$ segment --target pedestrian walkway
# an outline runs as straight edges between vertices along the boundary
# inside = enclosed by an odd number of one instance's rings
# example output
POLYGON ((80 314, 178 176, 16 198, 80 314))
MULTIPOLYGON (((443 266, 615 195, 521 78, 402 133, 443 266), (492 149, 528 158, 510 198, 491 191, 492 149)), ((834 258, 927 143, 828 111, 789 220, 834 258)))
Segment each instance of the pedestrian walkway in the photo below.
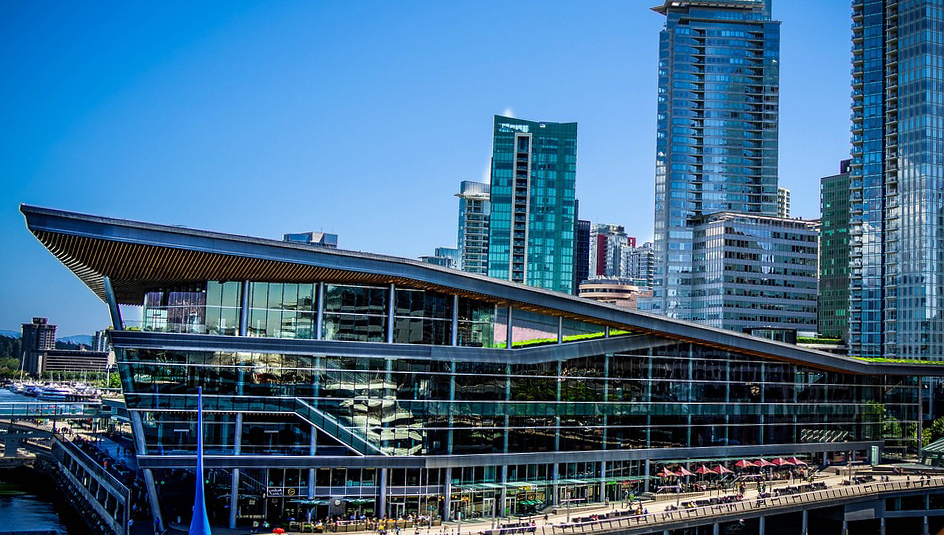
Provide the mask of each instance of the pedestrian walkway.
MULTIPOLYGON (((816 483, 825 483, 827 490, 790 495, 761 497, 755 483, 746 488, 741 500, 711 506, 684 508, 682 504, 715 498, 735 497, 734 491, 717 491, 688 494, 683 498, 654 501, 637 502, 631 506, 625 503, 600 504, 596 507, 589 505, 569 513, 561 506, 554 513, 534 515, 530 517, 495 519, 477 519, 471 522, 447 522, 440 526, 402 529, 402 535, 511 535, 519 533, 523 535, 560 535, 564 533, 595 531, 601 532, 645 526, 658 530, 660 524, 687 518, 743 513, 758 509, 774 510, 778 507, 813 503, 879 491, 884 487, 890 489, 927 486, 944 487, 944 478, 936 476, 926 480, 915 476, 897 475, 889 476, 887 483, 877 480, 855 484, 849 482, 847 475, 824 474, 816 478, 816 483), (527 526, 498 531, 499 525, 522 522, 527 526), (610 514, 609 520, 594 520, 610 514), (636 516, 641 504, 643 516, 636 516), (623 520, 610 520, 618 515, 623 520)), ((790 486, 791 481, 777 481, 767 487, 768 492, 790 486)), ((241 530, 219 530, 220 535, 242 535, 251 532, 247 527, 241 530)), ((302 532, 298 530, 287 530, 283 533, 294 535, 302 532)), ((186 532, 186 526, 180 526, 180 532, 186 532)), ((798 481, 794 485, 805 484, 798 481)))

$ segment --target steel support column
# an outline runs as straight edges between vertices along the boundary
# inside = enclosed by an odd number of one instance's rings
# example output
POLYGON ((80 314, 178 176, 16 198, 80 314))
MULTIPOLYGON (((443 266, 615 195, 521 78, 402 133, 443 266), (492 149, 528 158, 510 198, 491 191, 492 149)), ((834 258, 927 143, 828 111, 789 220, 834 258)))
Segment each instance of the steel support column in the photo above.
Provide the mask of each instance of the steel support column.
POLYGON ((103 284, 112 324, 114 330, 123 330, 123 323, 120 311, 110 279, 108 276, 103 276, 103 284))
POLYGON ((316 321, 314 337, 315 340, 322 340, 323 336, 323 320, 324 302, 325 284, 321 281, 317 286, 316 311, 316 321))
POLYGON ((239 478, 239 469, 235 467, 232 471, 231 490, 229 520, 229 529, 235 529, 237 520, 238 504, 239 478))
POLYGON ((250 309, 249 304, 250 282, 247 280, 241 282, 240 310, 239 331, 239 335, 244 337, 248 335, 249 316, 250 309))
POLYGON ((378 514, 380 518, 385 518, 388 516, 387 511, 387 485, 388 471, 389 469, 384 468, 380 470, 380 479, 378 503, 378 514))

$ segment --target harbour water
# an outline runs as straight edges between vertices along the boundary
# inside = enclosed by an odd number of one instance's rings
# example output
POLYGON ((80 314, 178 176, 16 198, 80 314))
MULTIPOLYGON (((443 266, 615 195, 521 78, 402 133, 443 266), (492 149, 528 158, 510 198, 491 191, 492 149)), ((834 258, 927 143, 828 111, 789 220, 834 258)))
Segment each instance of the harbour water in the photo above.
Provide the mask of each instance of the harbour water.
MULTIPOLYGON (((0 534, 21 531, 51 531, 59 535, 84 535, 88 533, 88 528, 82 521, 68 503, 63 499, 53 481, 47 477, 27 468, 0 470, 0 534)), ((0 389, 0 402, 23 401, 31 399, 11 393, 4 389, 0 389)))

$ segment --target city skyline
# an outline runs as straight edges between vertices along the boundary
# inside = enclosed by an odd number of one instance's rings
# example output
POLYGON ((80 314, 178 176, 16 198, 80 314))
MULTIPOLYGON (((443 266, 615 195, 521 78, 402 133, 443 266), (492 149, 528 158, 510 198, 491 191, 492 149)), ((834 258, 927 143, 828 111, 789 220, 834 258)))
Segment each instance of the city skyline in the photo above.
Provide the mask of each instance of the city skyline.
MULTIPOLYGON (((8 120, 0 169, 5 193, 0 228, 11 254, 2 265, 4 306, 0 328, 11 329, 33 316, 47 316, 66 334, 96 331, 109 322, 93 295, 77 287, 67 271, 48 262, 48 255, 25 231, 16 207, 21 202, 120 217, 274 237, 302 228, 342 234, 343 248, 414 257, 456 240, 455 187, 460 180, 487 181, 493 114, 581 123, 577 186, 582 219, 622 224, 642 242, 651 239, 658 38, 663 19, 645 4, 604 3, 582 8, 559 3, 527 3, 513 7, 491 2, 471 8, 424 3, 395 7, 367 1, 350 7, 296 3, 143 7, 59 6, 50 12, 30 5, 7 5, 0 12, 4 46, 0 61, 11 75, 3 83, 3 116, 8 120), (516 71, 519 60, 507 57, 508 38, 524 15, 549 35, 564 35, 526 50, 527 62, 559 58, 569 68, 548 75, 544 87, 495 83, 516 71), (207 190, 218 191, 215 205, 202 202, 207 190), (26 274, 43 284, 15 285, 26 274), (363 143, 366 134, 383 139, 382 143, 363 143)), ((800 1, 774 4, 774 16, 783 22, 780 184, 793 190, 793 213, 805 217, 818 216, 818 180, 849 154, 851 6, 800 1)))

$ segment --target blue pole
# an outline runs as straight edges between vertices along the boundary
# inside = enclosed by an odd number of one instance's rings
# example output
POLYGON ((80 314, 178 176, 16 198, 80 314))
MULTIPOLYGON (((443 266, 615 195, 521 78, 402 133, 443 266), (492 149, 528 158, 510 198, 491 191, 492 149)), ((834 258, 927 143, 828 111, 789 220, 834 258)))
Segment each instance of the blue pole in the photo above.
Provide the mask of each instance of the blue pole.
POLYGON ((198 413, 197 432, 198 434, 196 480, 195 498, 193 510, 193 515, 188 535, 211 535, 210 527, 206 508, 204 490, 203 447, 203 426, 202 403, 202 387, 198 387, 198 413))

